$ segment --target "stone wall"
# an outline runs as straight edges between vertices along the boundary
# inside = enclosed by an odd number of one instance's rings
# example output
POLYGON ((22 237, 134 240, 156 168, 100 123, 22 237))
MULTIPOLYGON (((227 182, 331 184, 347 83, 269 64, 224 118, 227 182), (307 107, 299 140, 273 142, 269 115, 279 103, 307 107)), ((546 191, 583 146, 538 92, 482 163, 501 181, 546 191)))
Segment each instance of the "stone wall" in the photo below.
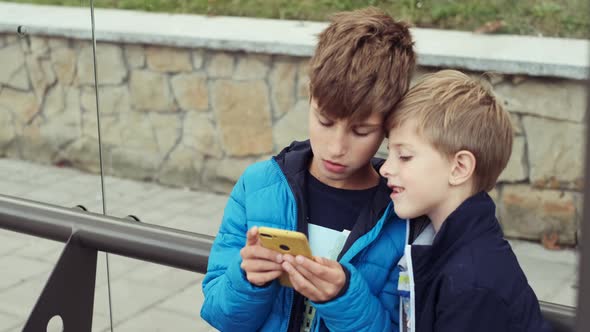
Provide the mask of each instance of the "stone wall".
MULTIPOLYGON (((192 49, 136 44, 97 43, 101 137, 105 173, 116 176, 158 182, 166 185, 228 193, 246 166, 255 161, 267 158, 295 139, 305 139, 307 135, 308 79, 306 71, 307 57, 247 53, 197 48, 192 49)), ((484 76, 490 81, 512 115, 517 130, 512 158, 492 195, 498 204, 498 215, 508 236, 538 240, 545 234, 557 233, 560 243, 572 245, 577 242, 577 232, 581 218, 585 104, 585 86, 582 81, 514 75, 495 74, 484 76)), ((92 44, 86 40, 38 36, 19 37, 0 33, 0 156, 75 167, 91 172, 100 172, 92 44)), ((416 77, 437 68, 419 67, 416 77)), ((470 75, 483 76, 478 71, 470 75)))

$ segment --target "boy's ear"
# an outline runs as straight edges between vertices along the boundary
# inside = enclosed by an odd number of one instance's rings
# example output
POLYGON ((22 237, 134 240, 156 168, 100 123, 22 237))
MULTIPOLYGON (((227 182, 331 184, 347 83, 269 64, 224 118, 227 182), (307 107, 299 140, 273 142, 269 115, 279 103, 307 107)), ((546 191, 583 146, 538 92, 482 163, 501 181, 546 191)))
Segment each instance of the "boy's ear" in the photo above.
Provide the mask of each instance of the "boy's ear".
POLYGON ((453 156, 451 172, 449 178, 449 184, 453 186, 461 185, 469 180, 472 176, 474 172, 476 164, 476 158, 470 151, 462 150, 458 152, 453 156))

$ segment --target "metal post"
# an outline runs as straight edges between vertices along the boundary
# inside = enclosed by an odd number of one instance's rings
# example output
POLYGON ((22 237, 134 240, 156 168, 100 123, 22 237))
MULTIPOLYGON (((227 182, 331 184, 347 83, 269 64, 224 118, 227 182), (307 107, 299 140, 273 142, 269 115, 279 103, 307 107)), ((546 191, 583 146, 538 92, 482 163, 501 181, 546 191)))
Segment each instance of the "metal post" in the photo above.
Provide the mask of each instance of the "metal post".
POLYGON ((587 331, 590 327, 590 245, 588 242, 590 239, 590 143, 590 118, 588 115, 590 112, 590 79, 587 82, 588 87, 586 121, 586 130, 585 169, 584 194, 584 203, 583 218, 581 228, 581 236, 586 238, 579 242, 579 285, 577 307, 576 331, 581 332, 587 331))
POLYGON ((94 297, 95 289, 97 254, 97 250, 81 247, 77 242, 76 236, 72 236, 68 242, 47 282, 24 327, 23 332, 31 332, 46 331, 50 319, 56 316, 60 316, 63 323, 63 331, 67 332, 86 331, 90 332, 92 327, 94 297))

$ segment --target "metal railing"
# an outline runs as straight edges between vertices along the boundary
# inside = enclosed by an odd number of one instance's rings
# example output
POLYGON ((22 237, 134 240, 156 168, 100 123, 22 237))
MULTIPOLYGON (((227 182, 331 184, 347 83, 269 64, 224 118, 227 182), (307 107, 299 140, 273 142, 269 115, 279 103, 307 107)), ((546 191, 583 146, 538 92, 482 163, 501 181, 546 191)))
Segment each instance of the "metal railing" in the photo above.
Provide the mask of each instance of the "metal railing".
MULTIPOLYGON (((65 332, 73 331, 78 332, 91 331, 97 250, 200 273, 205 273, 210 249, 213 241, 213 237, 154 225, 140 223, 126 218, 116 218, 93 213, 25 200, 0 194, 0 228, 66 243, 66 246, 28 320, 23 331, 45 331, 47 324, 52 317, 58 315, 62 317, 65 332)), ((541 305, 544 316, 549 320, 558 332, 574 332, 575 308, 542 302, 541 305)))
POLYGON ((66 243, 63 251, 24 327, 23 332, 46 331, 49 320, 56 315, 61 316, 65 332, 91 332, 96 273, 97 251, 116 254, 149 262, 200 273, 206 272, 208 257, 213 237, 154 225, 140 223, 131 219, 111 217, 84 211, 80 209, 70 209, 8 196, 0 195, 0 228, 66 243))

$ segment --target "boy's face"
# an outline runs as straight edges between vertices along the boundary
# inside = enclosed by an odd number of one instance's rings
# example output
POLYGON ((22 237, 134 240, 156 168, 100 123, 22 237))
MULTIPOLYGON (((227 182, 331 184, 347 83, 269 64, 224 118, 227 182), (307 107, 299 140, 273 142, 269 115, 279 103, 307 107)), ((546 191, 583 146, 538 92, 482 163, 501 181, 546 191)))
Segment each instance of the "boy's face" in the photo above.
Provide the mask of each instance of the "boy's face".
POLYGON ((388 185, 392 190, 391 198, 394 203, 395 212, 401 218, 413 218, 426 215, 432 220, 439 220, 441 215, 443 220, 446 216, 450 192, 449 178, 452 168, 452 162, 439 152, 423 137, 419 135, 414 121, 410 120, 390 131, 388 146, 389 152, 387 160, 380 169, 380 174, 388 179, 388 185))
POLYGON ((384 119, 383 115, 375 113, 368 118, 356 123, 352 123, 347 119, 332 119, 318 108, 314 99, 312 98, 310 107, 309 126, 310 141, 314 156, 310 168, 310 172, 323 183, 333 187, 345 189, 364 189, 374 185, 370 180, 376 178, 376 173, 370 163, 370 159, 374 156, 383 140, 384 134, 382 127, 384 119))

